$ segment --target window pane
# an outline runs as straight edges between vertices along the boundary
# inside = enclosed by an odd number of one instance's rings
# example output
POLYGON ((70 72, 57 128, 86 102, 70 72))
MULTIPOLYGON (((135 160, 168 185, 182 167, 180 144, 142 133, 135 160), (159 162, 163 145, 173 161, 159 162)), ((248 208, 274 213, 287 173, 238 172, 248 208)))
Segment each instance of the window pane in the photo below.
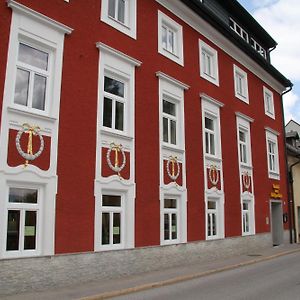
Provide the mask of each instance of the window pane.
POLYGON ((168 142, 169 141, 168 134, 168 120, 167 118, 163 118, 163 140, 164 142, 168 142))
POLYGON ((215 144, 214 135, 212 134, 209 135, 210 141, 210 154, 215 155, 215 144))
POLYGON ((176 144, 176 121, 170 120, 171 138, 171 144, 177 145, 176 144))
POLYGON ((176 201, 177 203, 176 199, 164 199, 164 208, 171 208, 176 209, 177 205, 175 204, 177 204, 176 201))
POLYGON ((125 0, 119 0, 118 3, 119 3, 118 8, 118 21, 122 22, 120 23, 125 23, 125 0))
POLYGON ((19 250, 19 241, 20 221, 20 211, 16 210, 9 210, 8 213, 7 233, 7 239, 6 250, 8 251, 19 250))
POLYGON ((109 244, 110 228, 110 214, 108 213, 102 213, 102 245, 106 245, 109 244))
POLYGON ((209 146, 209 135, 206 131, 205 134, 205 153, 209 154, 210 153, 209 146))
POLYGON ((113 18, 115 18, 115 4, 116 0, 109 0, 108 5, 108 15, 113 18))
POLYGON ((107 127, 112 128, 112 100, 108 98, 104 98, 103 118, 103 126, 107 127))
POLYGON ((48 69, 48 58, 49 54, 45 52, 31 47, 24 44, 20 43, 19 48, 18 60, 22 62, 33 66, 41 69, 46 70, 48 69))
POLYGON ((162 47, 165 49, 167 49, 167 28, 163 26, 162 29, 162 47))
POLYGON ((216 209, 216 202, 214 201, 208 201, 207 207, 209 208, 207 209, 216 209))
POLYGON ((217 233, 217 225, 216 214, 212 214, 212 223, 213 231, 213 235, 216 235, 217 233))
POLYGON ((245 132, 241 131, 239 131, 239 140, 245 142, 246 142, 246 139, 245 132))
POLYGON ((32 102, 32 107, 41 110, 45 110, 45 104, 46 84, 46 77, 45 77, 35 74, 34 79, 33 97, 32 102))
POLYGON ((124 112, 124 104, 120 102, 116 101, 116 105, 115 120, 115 129, 122 130, 123 130, 123 126, 124 112))
POLYGON ((163 100, 163 112, 173 116, 176 116, 175 105, 175 104, 165 100, 163 100))
POLYGON ((105 91, 112 94, 116 95, 120 97, 124 97, 124 83, 121 82, 111 78, 105 76, 104 79, 104 91, 105 91))
POLYGON ((170 228, 169 216, 168 214, 164 214, 164 238, 165 240, 169 240, 170 238, 170 232, 169 228, 170 228))
POLYGON ((10 188, 9 191, 9 202, 12 203, 37 203, 37 201, 38 191, 33 189, 19 188, 10 188))
POLYGON ((27 71, 21 69, 17 69, 16 82, 14 99, 14 103, 16 103, 22 105, 27 106, 28 96, 29 81, 30 73, 27 71))
POLYGON ((205 128, 207 129, 214 130, 214 124, 213 120, 207 117, 205 117, 205 128))
POLYGON ((174 50, 174 44, 175 46, 174 40, 174 36, 175 36, 173 31, 169 30, 169 38, 168 45, 169 43, 169 48, 168 50, 172 53, 176 52, 174 50))
POLYGON ((177 239, 177 216, 176 214, 172 214, 172 239, 177 239))
POLYGON ((247 154, 246 145, 242 145, 242 150, 243 148, 242 153, 242 160, 243 158, 242 162, 244 163, 247 163, 247 154))
POLYGON ((24 241, 24 250, 31 250, 36 249, 36 211, 26 211, 25 214, 25 222, 24 241))
POLYGON ((119 207, 121 206, 121 196, 105 195, 103 195, 102 198, 102 206, 106 206, 119 207))
POLYGON ((121 214, 119 213, 114 213, 113 216, 113 244, 120 244, 121 240, 121 214))

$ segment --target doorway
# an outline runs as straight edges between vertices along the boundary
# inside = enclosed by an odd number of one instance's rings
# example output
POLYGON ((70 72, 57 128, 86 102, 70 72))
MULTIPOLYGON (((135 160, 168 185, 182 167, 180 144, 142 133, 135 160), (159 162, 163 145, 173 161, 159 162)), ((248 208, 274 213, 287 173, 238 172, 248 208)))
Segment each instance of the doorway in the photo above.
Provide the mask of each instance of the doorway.
POLYGON ((271 201, 271 226, 272 236, 273 246, 277 246, 283 243, 283 225, 282 214, 283 216, 282 204, 281 202, 273 201, 271 201))

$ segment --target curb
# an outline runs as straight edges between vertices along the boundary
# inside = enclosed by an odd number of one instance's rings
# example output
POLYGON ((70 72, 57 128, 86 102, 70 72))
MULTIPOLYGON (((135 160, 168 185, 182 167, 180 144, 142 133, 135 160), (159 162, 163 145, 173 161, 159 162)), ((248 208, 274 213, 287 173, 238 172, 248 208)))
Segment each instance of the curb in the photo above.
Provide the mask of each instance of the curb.
POLYGON ((125 295, 146 290, 153 288, 157 288, 190 280, 203 277, 214 274, 226 271, 231 270, 244 266, 246 266, 265 261, 271 260, 286 255, 295 253, 300 251, 300 249, 296 249, 292 250, 289 250, 268 256, 264 257, 257 258, 252 260, 246 261, 231 265, 210 270, 192 274, 180 276, 165 280, 145 284, 119 290, 106 292, 91 296, 80 298, 80 300, 97 300, 108 299, 114 297, 125 295))

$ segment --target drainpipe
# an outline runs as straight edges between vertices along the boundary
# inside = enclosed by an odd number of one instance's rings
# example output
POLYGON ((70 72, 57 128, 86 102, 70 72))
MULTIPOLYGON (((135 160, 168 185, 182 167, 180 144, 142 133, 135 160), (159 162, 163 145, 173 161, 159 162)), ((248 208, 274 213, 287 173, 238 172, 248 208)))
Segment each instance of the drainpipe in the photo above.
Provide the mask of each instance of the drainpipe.
POLYGON ((274 50, 275 50, 277 45, 274 46, 268 50, 268 57, 270 64, 271 62, 271 57, 270 53, 274 50))
POLYGON ((296 229, 295 219, 294 202, 294 192, 293 181, 294 183, 293 174, 293 167, 300 163, 300 160, 299 155, 297 158, 299 159, 298 161, 289 166, 289 179, 291 188, 290 190, 291 202, 292 206, 293 222, 294 237, 294 241, 295 243, 297 242, 296 229))
POLYGON ((288 161, 287 156, 286 141, 285 122, 284 113, 283 100, 283 96, 292 90, 293 85, 291 83, 291 86, 285 91, 281 94, 281 106, 283 115, 282 116, 283 139, 284 145, 285 167, 286 165, 286 182, 288 190, 288 200, 289 228, 290 243, 292 244, 293 242, 293 238, 292 229, 293 225, 292 218, 294 221, 293 210, 293 206, 292 208, 293 202, 293 198, 291 197, 289 185, 289 178, 288 161))

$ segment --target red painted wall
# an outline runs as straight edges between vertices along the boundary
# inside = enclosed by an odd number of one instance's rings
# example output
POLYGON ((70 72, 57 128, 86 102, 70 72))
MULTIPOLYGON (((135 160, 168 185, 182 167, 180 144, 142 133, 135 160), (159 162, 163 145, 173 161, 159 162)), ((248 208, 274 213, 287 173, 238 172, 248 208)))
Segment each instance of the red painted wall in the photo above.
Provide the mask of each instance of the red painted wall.
MULTIPOLYGON (((55 253, 64 253, 94 250, 94 209, 95 205, 94 190, 96 146, 96 126, 99 52, 95 44, 100 41, 141 61, 143 65, 136 69, 135 110, 135 151, 136 159, 135 174, 136 178, 135 243, 136 247, 160 244, 159 163, 159 146, 158 79, 154 72, 161 71, 189 85, 190 89, 185 92, 185 128, 186 164, 188 199, 188 241, 205 240, 204 176, 203 163, 201 105, 199 94, 204 93, 226 104, 221 110, 221 130, 225 201, 225 237, 241 235, 241 217, 239 176, 235 112, 239 111, 255 120, 251 125, 252 151, 255 200, 256 233, 269 232, 271 227, 265 223, 269 216, 269 201, 273 180, 268 180, 265 132, 266 125, 282 133, 282 114, 279 94, 274 93, 276 120, 271 119, 265 115, 263 103, 263 82, 247 70, 248 78, 250 106, 234 97, 233 64, 245 69, 220 49, 213 45, 198 33, 158 4, 156 1, 139 0, 137 7, 137 41, 131 38, 100 21, 100 0, 65 2, 61 0, 43 1, 19 0, 25 5, 73 28, 73 33, 65 38, 58 151, 58 189, 56 207, 55 253), (184 44, 184 68, 157 52, 157 9, 159 9, 183 26, 184 44), (220 86, 217 87, 199 76, 199 57, 198 42, 199 38, 218 50, 220 86)), ((0 31, 2 38, 0 50, 0 95, 2 99, 9 27, 10 11, 3 2, 0 7, 0 31)), ((279 142, 281 179, 279 183, 284 196, 285 210, 287 202, 283 135, 279 135, 279 142)))

